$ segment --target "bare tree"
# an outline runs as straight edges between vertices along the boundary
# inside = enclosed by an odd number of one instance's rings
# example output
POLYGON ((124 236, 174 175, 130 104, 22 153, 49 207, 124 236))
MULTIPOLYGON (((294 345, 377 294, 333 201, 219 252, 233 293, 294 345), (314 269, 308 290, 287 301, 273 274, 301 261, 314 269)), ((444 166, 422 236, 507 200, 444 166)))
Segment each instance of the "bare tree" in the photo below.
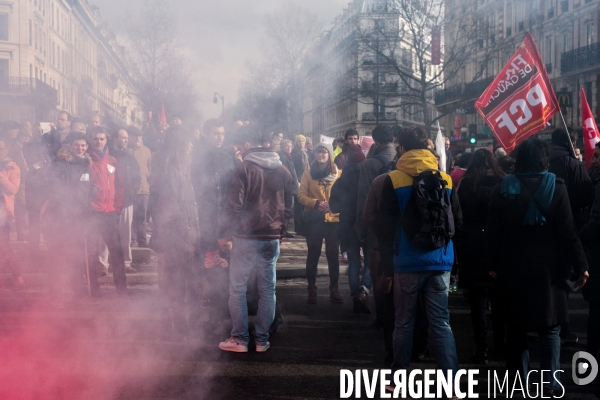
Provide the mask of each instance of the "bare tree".
POLYGON ((132 21, 129 31, 129 37, 132 56, 139 75, 135 77, 140 91, 139 95, 143 102, 147 111, 153 111, 157 116, 163 102, 168 113, 177 113, 192 118, 197 117, 199 112, 198 103, 199 98, 193 76, 194 67, 191 62, 181 51, 182 47, 173 17, 166 2, 159 0, 151 0, 144 3, 143 7, 134 16, 129 13, 128 18, 132 21))
MULTIPOLYGON (((356 48, 357 66, 363 73, 352 73, 358 77, 342 90, 345 96, 357 97, 360 102, 373 105, 376 117, 383 106, 397 109, 421 122, 428 130, 435 121, 454 111, 454 108, 434 110, 434 94, 456 80, 459 74, 463 74, 467 63, 472 63, 483 38, 490 37, 490 23, 475 13, 464 13, 464 3, 441 0, 390 0, 387 4, 387 13, 370 13, 356 20, 357 44, 356 48), (432 48, 435 29, 440 31, 441 58, 439 65, 432 65, 432 48)), ((471 77, 473 82, 483 76, 500 42, 487 46, 487 52, 479 57, 471 77)))
POLYGON ((287 4, 265 16, 265 38, 260 61, 248 64, 249 75, 242 83, 240 90, 239 112, 251 113, 254 119, 260 120, 266 129, 284 129, 289 132, 302 132, 303 77, 307 66, 308 54, 316 40, 322 31, 323 26, 317 17, 304 8, 291 4, 287 4), (271 115, 275 112, 279 115, 271 115))

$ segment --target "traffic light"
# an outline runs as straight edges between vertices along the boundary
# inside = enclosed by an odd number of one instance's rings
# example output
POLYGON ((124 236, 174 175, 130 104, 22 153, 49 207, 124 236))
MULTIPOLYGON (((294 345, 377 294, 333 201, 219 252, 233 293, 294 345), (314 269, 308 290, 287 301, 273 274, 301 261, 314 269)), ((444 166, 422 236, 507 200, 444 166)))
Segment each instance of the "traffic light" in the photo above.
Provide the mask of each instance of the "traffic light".
POLYGON ((469 143, 472 145, 476 145, 477 141, 477 137, 475 136, 471 136, 469 139, 469 143))

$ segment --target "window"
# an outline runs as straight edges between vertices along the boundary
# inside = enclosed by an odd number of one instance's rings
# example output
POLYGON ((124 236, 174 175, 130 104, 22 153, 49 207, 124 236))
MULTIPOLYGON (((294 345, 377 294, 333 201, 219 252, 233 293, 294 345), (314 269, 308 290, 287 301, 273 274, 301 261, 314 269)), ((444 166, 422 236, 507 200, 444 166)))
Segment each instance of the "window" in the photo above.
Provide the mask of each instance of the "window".
POLYGON ((7 59, 0 59, 0 84, 7 82, 8 82, 9 72, 9 60, 7 59))
POLYGON ((38 34, 39 30, 37 24, 35 24, 34 27, 34 47, 37 51, 38 47, 38 34))
POLYGON ((50 14, 51 18, 51 22, 50 22, 52 27, 54 27, 54 3, 51 3, 51 10, 50 14))
POLYGON ((29 20, 29 45, 32 46, 33 44, 33 31, 32 22, 33 21, 29 20))
POLYGON ((592 82, 585 82, 584 84, 584 88, 587 99, 592 99, 592 82))
POLYGON ((46 34, 44 33, 42 33, 43 41, 42 39, 43 55, 46 56, 46 49, 47 45, 46 38, 46 34))
POLYGON ((0 40, 8 40, 9 35, 8 18, 8 14, 4 13, 0 13, 0 40))
POLYGON ((568 0, 562 0, 561 3, 561 10, 564 14, 565 13, 569 11, 569 4, 568 0))
POLYGON ((563 36, 563 50, 561 51, 565 52, 568 51, 568 36, 569 35, 565 34, 563 36))
POLYGON ((31 63, 29 66, 29 74, 31 80, 33 77, 33 66, 31 63))
POLYGON ((586 45, 591 45, 593 42, 593 23, 591 22, 587 22, 586 25, 586 45))
POLYGON ((552 38, 553 37, 549 36, 547 37, 546 38, 546 50, 544 55, 545 61, 544 59, 545 63, 552 63, 552 54, 553 50, 552 45, 552 38))
POLYGON ((35 77, 37 80, 39 71, 38 67, 35 67, 35 77))

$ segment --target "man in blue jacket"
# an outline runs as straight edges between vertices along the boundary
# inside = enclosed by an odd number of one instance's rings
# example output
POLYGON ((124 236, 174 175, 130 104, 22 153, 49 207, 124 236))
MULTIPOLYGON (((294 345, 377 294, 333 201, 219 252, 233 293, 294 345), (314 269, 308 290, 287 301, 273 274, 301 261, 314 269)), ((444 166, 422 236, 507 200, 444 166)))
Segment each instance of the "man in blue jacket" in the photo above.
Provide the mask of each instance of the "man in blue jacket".
MULTIPOLYGON (((422 128, 415 127, 403 130, 399 137, 400 155, 395 171, 390 172, 383 185, 380 210, 383 220, 388 221, 382 229, 390 237, 394 237, 394 247, 392 252, 384 252, 381 256, 393 258, 384 264, 393 266, 394 288, 394 298, 396 319, 393 337, 394 359, 392 366, 393 370, 408 370, 410 364, 413 341, 413 331, 419 298, 422 295, 425 310, 432 330, 438 367, 445 372, 451 370, 456 373, 458 365, 455 343, 452 331, 449 324, 448 293, 450 275, 454 262, 454 248, 451 240, 444 246, 429 250, 415 246, 406 234, 404 226, 399 221, 404 218, 412 218, 406 213, 407 207, 413 195, 413 178, 426 170, 438 170, 437 158, 427 147, 428 136, 422 128)), ((462 217, 458 200, 452 188, 452 180, 448 174, 441 172, 441 178, 447 182, 444 190, 448 190, 456 229, 460 227, 462 217)), ((392 271, 386 271, 386 275, 392 276, 392 271)))

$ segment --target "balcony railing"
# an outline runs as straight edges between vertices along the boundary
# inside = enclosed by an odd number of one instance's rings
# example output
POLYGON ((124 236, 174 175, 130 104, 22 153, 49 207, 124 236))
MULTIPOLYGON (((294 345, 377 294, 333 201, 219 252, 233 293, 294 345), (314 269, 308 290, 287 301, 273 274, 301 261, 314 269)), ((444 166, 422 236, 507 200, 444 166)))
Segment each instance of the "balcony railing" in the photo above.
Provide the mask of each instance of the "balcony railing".
POLYGON ((561 73, 563 74, 596 65, 600 64, 600 42, 598 42, 590 45, 581 47, 561 54, 561 73))
POLYGON ((378 113, 378 114, 371 112, 367 112, 369 113, 363 113, 362 116, 362 121, 377 121, 375 120, 384 121, 395 121, 396 119, 396 112, 392 112, 378 113))
POLYGON ((37 95, 54 104, 58 104, 58 97, 57 90, 37 79, 33 78, 23 78, 10 77, 6 78, 0 78, 0 93, 23 94, 37 95))
POLYGON ((465 101, 479 98, 492 81, 493 81, 494 77, 490 77, 482 79, 466 84, 461 84, 452 86, 446 89, 439 90, 435 94, 435 102, 436 106, 455 101, 465 101))
POLYGON ((396 82, 384 83, 380 83, 378 84, 374 82, 362 82, 362 90, 365 91, 370 91, 374 92, 378 91, 383 93, 386 92, 396 92, 398 88, 398 83, 396 82))

